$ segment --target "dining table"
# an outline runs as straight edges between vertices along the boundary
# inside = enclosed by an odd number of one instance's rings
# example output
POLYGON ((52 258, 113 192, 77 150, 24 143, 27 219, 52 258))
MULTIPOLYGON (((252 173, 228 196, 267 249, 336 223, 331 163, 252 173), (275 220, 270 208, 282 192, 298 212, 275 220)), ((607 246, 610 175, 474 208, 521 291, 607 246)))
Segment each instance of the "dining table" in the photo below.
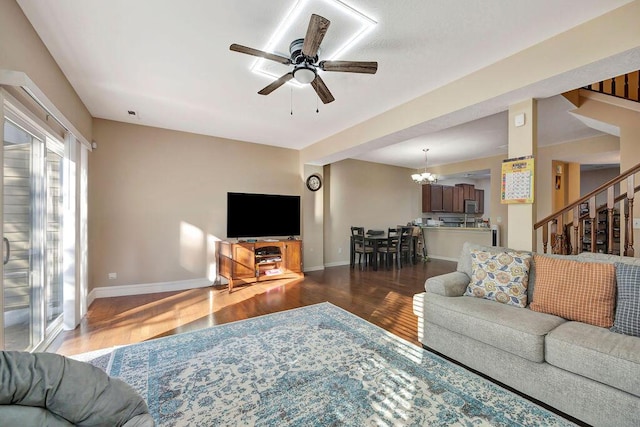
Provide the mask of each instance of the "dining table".
MULTIPOLYGON (((364 237, 365 243, 371 245, 373 248, 372 258, 373 258, 372 262, 373 270, 377 271, 378 267, 379 249, 388 239, 388 232, 379 232, 371 234, 367 232, 364 237)), ((354 237, 351 235, 350 244, 350 267, 355 267, 355 244, 354 237)), ((412 244, 411 257, 413 262, 415 263, 417 254, 417 248, 418 236, 412 234, 412 244)))

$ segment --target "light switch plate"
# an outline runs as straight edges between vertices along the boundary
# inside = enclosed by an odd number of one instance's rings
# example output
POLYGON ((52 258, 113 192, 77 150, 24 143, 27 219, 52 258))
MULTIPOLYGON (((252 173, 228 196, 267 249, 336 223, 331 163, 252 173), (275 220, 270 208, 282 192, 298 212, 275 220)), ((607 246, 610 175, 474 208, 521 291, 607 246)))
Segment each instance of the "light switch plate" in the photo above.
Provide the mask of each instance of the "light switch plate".
POLYGON ((516 115, 514 119, 514 124, 516 127, 520 127, 525 125, 525 114, 523 113, 519 113, 521 114, 516 115))
POLYGON ((640 229, 640 218, 633 218, 633 228, 636 229, 640 229))

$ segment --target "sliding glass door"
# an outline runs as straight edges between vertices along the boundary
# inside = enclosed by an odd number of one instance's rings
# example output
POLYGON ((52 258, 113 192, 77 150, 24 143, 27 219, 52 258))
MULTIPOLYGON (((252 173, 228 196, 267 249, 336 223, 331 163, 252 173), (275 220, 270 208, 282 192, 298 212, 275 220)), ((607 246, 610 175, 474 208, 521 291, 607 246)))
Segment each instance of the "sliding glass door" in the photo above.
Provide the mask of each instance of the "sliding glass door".
POLYGON ((60 322, 62 313, 62 216, 61 177, 63 153, 63 144, 9 113, 4 119, 3 166, 3 273, 2 279, 4 326, 4 340, 0 347, 7 350, 34 350, 60 322))

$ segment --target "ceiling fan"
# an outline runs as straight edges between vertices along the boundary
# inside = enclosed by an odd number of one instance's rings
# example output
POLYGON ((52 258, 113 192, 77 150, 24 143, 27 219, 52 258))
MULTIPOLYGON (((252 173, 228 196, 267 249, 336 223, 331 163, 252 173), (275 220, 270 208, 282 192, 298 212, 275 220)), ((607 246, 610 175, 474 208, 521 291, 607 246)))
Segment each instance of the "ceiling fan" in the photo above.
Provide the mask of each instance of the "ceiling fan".
POLYGON ((314 89, 324 104, 330 103, 335 99, 318 73, 318 69, 329 72, 343 72, 375 74, 377 70, 377 62, 353 61, 318 61, 318 51, 321 43, 330 24, 330 20, 312 13, 305 38, 292 41, 289 48, 290 57, 283 56, 236 44, 230 45, 230 50, 275 61, 285 65, 293 65, 294 69, 276 80, 257 93, 266 96, 293 78, 303 84, 311 84, 314 89))

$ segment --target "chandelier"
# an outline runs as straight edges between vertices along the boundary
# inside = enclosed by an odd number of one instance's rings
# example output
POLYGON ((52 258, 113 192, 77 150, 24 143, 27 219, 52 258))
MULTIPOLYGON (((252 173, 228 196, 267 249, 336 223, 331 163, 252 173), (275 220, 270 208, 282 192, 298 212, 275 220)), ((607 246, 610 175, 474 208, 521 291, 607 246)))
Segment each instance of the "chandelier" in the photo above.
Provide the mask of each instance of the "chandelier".
POLYGON ((426 148, 422 150, 425 154, 425 165, 424 172, 412 174, 411 177, 413 181, 419 184, 429 184, 437 182, 437 175, 427 172, 427 154, 430 149, 426 148))

